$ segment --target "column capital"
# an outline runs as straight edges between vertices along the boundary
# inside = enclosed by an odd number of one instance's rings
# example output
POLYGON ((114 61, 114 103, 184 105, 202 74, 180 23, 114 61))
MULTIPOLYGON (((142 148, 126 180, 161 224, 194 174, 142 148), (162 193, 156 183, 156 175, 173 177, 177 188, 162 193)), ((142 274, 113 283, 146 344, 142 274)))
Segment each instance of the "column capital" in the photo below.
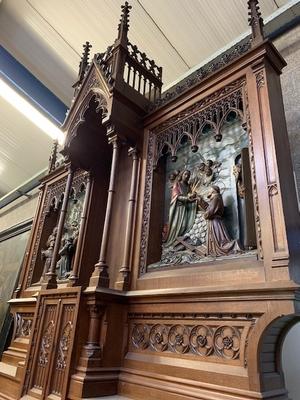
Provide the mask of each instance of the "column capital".
POLYGON ((139 155, 139 151, 135 145, 134 147, 130 147, 128 150, 128 156, 131 157, 132 155, 133 159, 137 159, 139 155))

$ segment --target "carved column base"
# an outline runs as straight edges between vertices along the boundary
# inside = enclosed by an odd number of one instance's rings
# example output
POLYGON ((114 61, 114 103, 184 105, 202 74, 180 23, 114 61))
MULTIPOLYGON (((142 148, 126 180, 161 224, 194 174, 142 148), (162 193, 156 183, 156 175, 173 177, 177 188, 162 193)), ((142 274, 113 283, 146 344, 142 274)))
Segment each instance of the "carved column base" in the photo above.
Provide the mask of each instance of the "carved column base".
POLYGON ((70 287, 76 286, 77 282, 79 278, 79 277, 75 275, 70 275, 68 279, 69 282, 68 282, 67 286, 70 287))
POLYGON ((56 274, 48 273, 46 273, 41 283, 41 286, 42 290, 52 289, 56 289, 57 287, 57 285, 56 274))
POLYGON ((102 365, 101 350, 100 346, 96 346, 93 344, 84 346, 75 374, 71 376, 70 386, 68 396, 69 399, 73 399, 93 397, 108 395, 113 395, 117 393, 119 370, 115 368, 104 368, 102 365))
POLYGON ((118 382, 119 370, 114 368, 93 368, 91 367, 87 369, 82 369, 78 368, 75 374, 71 376, 68 397, 68 399, 90 398, 94 398, 102 396, 113 395, 117 394, 118 382))
POLYGON ((88 344, 83 347, 83 348, 79 363, 80 367, 83 368, 97 367, 101 367, 101 363, 102 359, 101 354, 101 350, 100 346, 97 346, 93 344, 90 345, 88 344))
POLYGON ((115 284, 115 288, 118 290, 124 291, 128 291, 129 290, 130 278, 130 272, 128 269, 122 268, 120 271, 119 275, 119 279, 115 284))
POLYGON ((94 287, 103 287, 105 288, 109 287, 109 282, 108 265, 105 263, 100 262, 96 264, 95 265, 95 269, 91 277, 89 282, 89 286, 94 287))

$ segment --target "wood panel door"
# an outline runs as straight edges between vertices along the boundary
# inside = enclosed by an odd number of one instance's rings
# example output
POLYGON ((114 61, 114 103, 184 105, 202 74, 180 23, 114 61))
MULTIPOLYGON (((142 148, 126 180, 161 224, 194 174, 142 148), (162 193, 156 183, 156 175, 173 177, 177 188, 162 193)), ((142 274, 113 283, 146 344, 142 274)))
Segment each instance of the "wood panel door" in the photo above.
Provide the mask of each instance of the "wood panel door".
POLYGON ((39 299, 35 325, 30 348, 27 364, 27 368, 23 388, 23 399, 58 400, 65 399, 68 383, 68 378, 78 311, 80 291, 78 287, 78 290, 61 293, 56 290, 42 292, 39 299))

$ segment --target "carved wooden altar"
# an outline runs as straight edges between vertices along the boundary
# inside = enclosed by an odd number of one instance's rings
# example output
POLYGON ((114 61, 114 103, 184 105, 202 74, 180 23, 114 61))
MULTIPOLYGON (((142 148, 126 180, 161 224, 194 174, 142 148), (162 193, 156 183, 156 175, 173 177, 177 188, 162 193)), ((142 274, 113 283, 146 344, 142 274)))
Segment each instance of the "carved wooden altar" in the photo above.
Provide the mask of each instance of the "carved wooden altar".
POLYGON ((39 203, 18 287, 10 304, 16 322, 11 342, 2 357, 0 373, 0 399, 79 399, 119 393, 134 399, 261 399, 288 400, 280 359, 281 344, 287 331, 299 314, 298 289, 299 280, 299 217, 279 77, 285 62, 270 42, 265 40, 257 0, 249 0, 251 40, 237 46, 162 95, 162 69, 128 40, 130 5, 124 4, 115 43, 89 61, 90 43, 85 44, 72 104, 63 126, 66 136, 62 163, 57 158, 57 143, 50 158, 49 173, 41 183, 39 203), (202 247, 181 237, 176 238, 175 245, 189 257, 163 264, 162 238, 167 167, 176 161, 183 145, 188 159, 199 153, 202 137, 206 137, 222 151, 226 141, 223 125, 232 117, 240 124, 239 133, 247 142, 247 147, 234 160, 241 160, 245 170, 241 181, 234 186, 241 198, 246 194, 244 210, 244 249, 234 254, 213 257, 202 247))

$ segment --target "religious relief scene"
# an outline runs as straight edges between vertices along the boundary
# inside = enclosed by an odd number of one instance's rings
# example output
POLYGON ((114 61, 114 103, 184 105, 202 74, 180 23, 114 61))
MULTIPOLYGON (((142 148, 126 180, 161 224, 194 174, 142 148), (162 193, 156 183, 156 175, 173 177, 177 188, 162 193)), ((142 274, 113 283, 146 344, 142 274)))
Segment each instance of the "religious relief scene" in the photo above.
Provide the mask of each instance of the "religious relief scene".
POLYGON ((249 162, 248 139, 247 132, 242 128, 240 116, 237 111, 228 111, 225 116, 224 121, 220 127, 220 135, 216 137, 213 124, 204 122, 201 127, 199 121, 195 121, 191 129, 196 130, 197 144, 192 146, 189 133, 183 130, 180 135, 176 155, 169 155, 171 147, 167 141, 161 144, 161 159, 157 162, 165 162, 165 175, 166 179, 165 188, 164 220, 162 236, 162 253, 159 261, 148 266, 148 270, 173 264, 185 264, 202 262, 227 257, 242 257, 255 253, 256 245, 251 182, 249 162))
POLYGON ((59 253, 59 258, 56 265, 56 272, 59 279, 67 278, 70 274, 72 268, 72 264, 77 244, 79 232, 81 215, 82 211, 85 193, 85 187, 83 184, 77 194, 74 189, 71 191, 65 223, 59 253))
MULTIPOLYGON (((64 224, 63 233, 58 253, 58 259, 56 263, 56 273, 59 280, 65 279, 69 276, 72 269, 72 265, 76 249, 80 226, 81 217, 85 194, 85 185, 83 182, 81 186, 76 185, 72 189, 69 197, 68 206, 66 212, 66 216, 64 224)), ((45 222, 43 230, 41 234, 41 243, 40 258, 37 258, 33 278, 33 282, 42 282, 46 275, 50 270, 53 257, 55 243, 57 235, 58 213, 61 209, 63 200, 63 195, 58 201, 56 197, 53 197, 49 208, 45 216, 45 222), (41 269, 40 262, 42 265, 42 273, 40 273, 41 269), (48 233, 50 228, 50 234, 48 233)))

